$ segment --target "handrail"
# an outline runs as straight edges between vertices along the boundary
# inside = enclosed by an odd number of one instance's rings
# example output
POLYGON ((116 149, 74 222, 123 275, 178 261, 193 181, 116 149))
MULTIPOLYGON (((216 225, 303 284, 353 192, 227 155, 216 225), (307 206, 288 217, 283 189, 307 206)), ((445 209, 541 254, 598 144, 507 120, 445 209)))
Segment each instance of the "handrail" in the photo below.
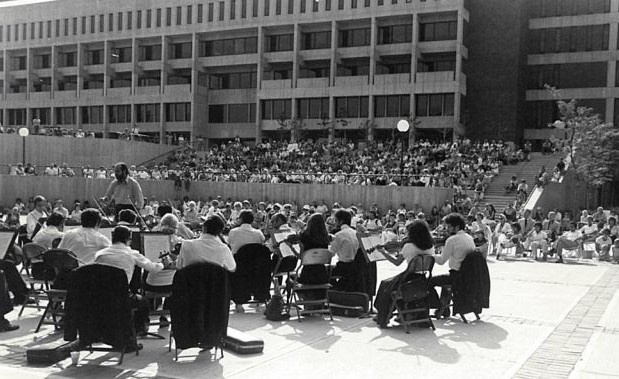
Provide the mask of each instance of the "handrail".
POLYGON ((169 155, 174 153, 182 149, 186 149, 192 147, 189 145, 182 145, 184 146, 179 146, 171 150, 161 154, 141 163, 134 166, 138 167, 143 166, 148 166, 149 164, 169 155))

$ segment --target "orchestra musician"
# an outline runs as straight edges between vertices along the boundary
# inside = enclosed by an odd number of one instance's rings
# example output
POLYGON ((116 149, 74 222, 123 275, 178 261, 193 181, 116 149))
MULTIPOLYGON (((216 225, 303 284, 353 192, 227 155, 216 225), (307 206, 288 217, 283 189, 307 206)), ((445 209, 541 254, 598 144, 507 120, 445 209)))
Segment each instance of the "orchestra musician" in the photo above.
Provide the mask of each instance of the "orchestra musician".
POLYGON ((101 200, 106 203, 109 200, 113 200, 115 205, 115 215, 117 216, 120 211, 124 209, 129 209, 139 213, 144 204, 144 198, 140 184, 134 179, 129 176, 129 170, 126 164, 122 162, 118 162, 114 167, 115 180, 111 182, 104 196, 101 200))

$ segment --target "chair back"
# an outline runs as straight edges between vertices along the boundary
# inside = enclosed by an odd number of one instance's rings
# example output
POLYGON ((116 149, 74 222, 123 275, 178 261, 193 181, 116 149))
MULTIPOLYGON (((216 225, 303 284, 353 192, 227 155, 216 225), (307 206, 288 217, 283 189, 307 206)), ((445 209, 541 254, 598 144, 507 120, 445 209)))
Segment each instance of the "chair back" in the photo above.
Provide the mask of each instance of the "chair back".
POLYGON ((435 261, 434 257, 431 255, 422 254, 415 257, 409 264, 407 270, 408 274, 414 274, 412 273, 423 274, 429 273, 431 274, 435 261))
POLYGON ((254 299, 260 302, 268 300, 271 281, 271 272, 272 268, 271 255, 269 248, 262 244, 253 243, 244 245, 240 248, 234 256, 237 266, 236 271, 230 275, 232 291, 232 298, 236 304, 240 304, 248 302, 253 294, 254 299))
POLYGON ((39 258, 47 249, 47 248, 41 245, 34 243, 31 242, 26 244, 22 247, 22 251, 25 257, 30 260, 39 258))
POLYGON ((78 262, 77 258, 75 254, 69 250, 63 249, 52 249, 45 251, 42 255, 43 262, 47 265, 53 268, 57 275, 61 272, 65 271, 69 271, 78 267, 78 262))
POLYGON ((313 265, 317 265, 321 264, 323 265, 330 264, 332 259, 332 253, 327 249, 320 249, 310 249, 305 251, 301 253, 301 266, 313 265))

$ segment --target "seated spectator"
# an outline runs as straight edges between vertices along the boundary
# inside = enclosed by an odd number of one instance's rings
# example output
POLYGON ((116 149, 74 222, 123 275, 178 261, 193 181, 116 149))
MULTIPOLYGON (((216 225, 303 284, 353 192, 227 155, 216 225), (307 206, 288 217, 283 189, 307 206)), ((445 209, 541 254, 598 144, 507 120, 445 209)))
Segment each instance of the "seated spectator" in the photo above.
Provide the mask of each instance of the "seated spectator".
POLYGON ((53 213, 46 221, 46 226, 41 229, 33 238, 33 242, 50 249, 54 247, 53 244, 55 240, 60 239, 64 236, 63 230, 65 218, 61 214, 57 213, 53 213))
POLYGON ((569 225, 569 230, 563 233, 558 239, 556 245, 556 250, 558 258, 557 263, 563 263, 563 250, 566 249, 572 250, 573 249, 580 249, 581 247, 582 236, 580 231, 576 229, 577 223, 573 221, 569 225))
POLYGON ((548 251, 548 237, 547 233, 542 230, 542 223, 536 222, 533 229, 527 233, 525 242, 524 243, 525 248, 531 250, 531 253, 534 258, 538 256, 540 249, 542 253, 545 261, 548 251))
POLYGON ((74 209, 71 213, 69 217, 69 220, 73 223, 77 225, 81 224, 81 215, 83 211, 82 212, 81 203, 77 201, 76 201, 74 205, 74 209))
POLYGON ((252 225, 254 221, 254 216, 252 210, 245 209, 240 212, 239 219, 240 225, 229 232, 228 239, 232 253, 235 254, 243 245, 255 243, 260 244, 265 243, 265 238, 263 234, 259 229, 255 229, 252 225))
POLYGON ((587 216, 586 221, 586 225, 583 226, 580 230, 581 235, 583 242, 589 242, 594 241, 598 234, 598 229, 597 225, 592 221, 594 220, 593 216, 587 216))
POLYGON ((511 224, 507 222, 506 216, 502 214, 497 217, 499 217, 499 221, 496 225, 494 230, 492 243, 498 258, 501 255, 503 248, 506 243, 508 239, 513 233, 512 229, 511 224))
POLYGON ((65 220, 69 218, 69 212, 67 208, 65 206, 64 208, 63 201, 61 200, 57 200, 55 206, 52 211, 53 213, 57 213, 63 216, 65 220))
POLYGON ((13 207, 10 212, 6 215, 6 217, 4 221, 6 228, 13 230, 17 230, 19 228, 20 224, 20 217, 19 208, 17 207, 13 207))
MULTIPOLYGON (((177 235, 184 239, 192 239, 196 237, 194 233, 186 226, 182 223, 178 223, 177 230, 177 235)), ((167 214, 172 214, 173 211, 171 206, 166 204, 167 205, 160 205, 157 210, 158 214, 162 219, 167 214)))
POLYGON ((615 241, 619 235, 619 225, 617 225, 617 218, 612 216, 608 218, 608 223, 605 227, 605 229, 609 229, 610 233, 610 236, 613 241, 615 241))
MULTIPOLYGON (((124 270, 127 276, 127 283, 130 283, 136 265, 150 272, 158 272, 164 269, 164 264, 160 263, 154 263, 138 252, 130 248, 131 240, 131 232, 127 226, 116 226, 112 232, 112 245, 99 251, 95 255, 94 262, 118 268, 124 270)), ((138 309, 134 314, 134 324, 137 335, 145 335, 148 329, 149 322, 148 318, 149 306, 147 301, 139 295, 132 293, 131 298, 133 307, 138 309)), ((170 265, 170 261, 165 264, 170 265)))
POLYGON ((488 255, 489 245, 489 243, 487 239, 483 230, 478 230, 473 233, 475 246, 476 246, 476 251, 480 252, 483 256, 486 259, 488 255))
POLYGON ((596 250, 599 255, 599 261, 610 261, 610 249, 613 243, 610 237, 610 229, 603 229, 601 235, 596 238, 595 242, 596 250))
POLYGON ((96 209, 90 208, 83 211, 81 219, 81 227, 69 230, 63 236, 58 248, 72 251, 76 256, 80 266, 93 263, 95 259, 96 252, 107 247, 111 246, 111 242, 108 238, 101 234, 98 230, 102 220, 100 212, 96 209))
POLYGON ((602 223, 606 224, 607 220, 606 214, 604 212, 604 208, 602 207, 598 207, 596 211, 592 216, 593 218, 593 222, 596 224, 602 223))

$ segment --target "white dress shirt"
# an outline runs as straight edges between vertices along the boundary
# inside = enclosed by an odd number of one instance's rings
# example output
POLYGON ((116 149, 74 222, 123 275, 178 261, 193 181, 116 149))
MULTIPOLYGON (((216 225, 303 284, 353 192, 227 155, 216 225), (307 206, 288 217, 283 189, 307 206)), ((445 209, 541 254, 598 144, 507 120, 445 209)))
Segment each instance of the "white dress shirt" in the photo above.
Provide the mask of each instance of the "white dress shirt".
POLYGON ((35 236, 32 242, 36 243, 49 249, 53 248, 52 244, 55 239, 64 237, 64 233, 59 230, 56 226, 46 226, 39 231, 35 236))
POLYGON ((35 229, 39 219, 42 218, 47 217, 47 214, 43 212, 39 212, 39 211, 35 209, 28 214, 26 222, 27 226, 27 232, 28 238, 32 239, 32 235, 35 229))
POLYGON ((118 268, 124 270, 127 276, 127 283, 130 282, 136 265, 150 272, 160 272, 164 267, 162 263, 156 263, 152 262, 147 258, 123 243, 118 242, 97 252, 95 256, 94 262, 101 264, 118 268))
POLYGON ((448 261, 449 261, 449 269, 459 271, 462 263, 467 255, 475 250, 476 247, 472 236, 461 230, 456 233, 456 234, 449 237, 446 241, 441 254, 435 256, 435 262, 441 265, 448 261))
POLYGON ((249 224, 242 224, 238 227, 233 229, 229 232, 228 239, 231 249, 232 253, 235 254, 243 245, 255 243, 262 244, 265 242, 265 238, 263 234, 260 230, 254 228, 249 224))
POLYGON ((338 261, 345 262, 352 262, 354 259, 359 247, 359 242, 355 230, 348 225, 344 224, 339 232, 336 233, 329 249, 332 253, 338 257, 338 261))
POLYGON ((218 265, 231 272, 236 271, 236 263, 229 247, 221 241, 219 237, 204 232, 199 239, 191 240, 187 240, 182 243, 180 252, 176 263, 179 270, 192 264, 201 263, 210 263, 218 265))
POLYGON ((80 266, 93 263, 95 259, 95 253, 100 250, 112 245, 110 240, 94 228, 86 228, 80 227, 66 231, 58 247, 58 248, 70 250, 76 255, 80 266))

